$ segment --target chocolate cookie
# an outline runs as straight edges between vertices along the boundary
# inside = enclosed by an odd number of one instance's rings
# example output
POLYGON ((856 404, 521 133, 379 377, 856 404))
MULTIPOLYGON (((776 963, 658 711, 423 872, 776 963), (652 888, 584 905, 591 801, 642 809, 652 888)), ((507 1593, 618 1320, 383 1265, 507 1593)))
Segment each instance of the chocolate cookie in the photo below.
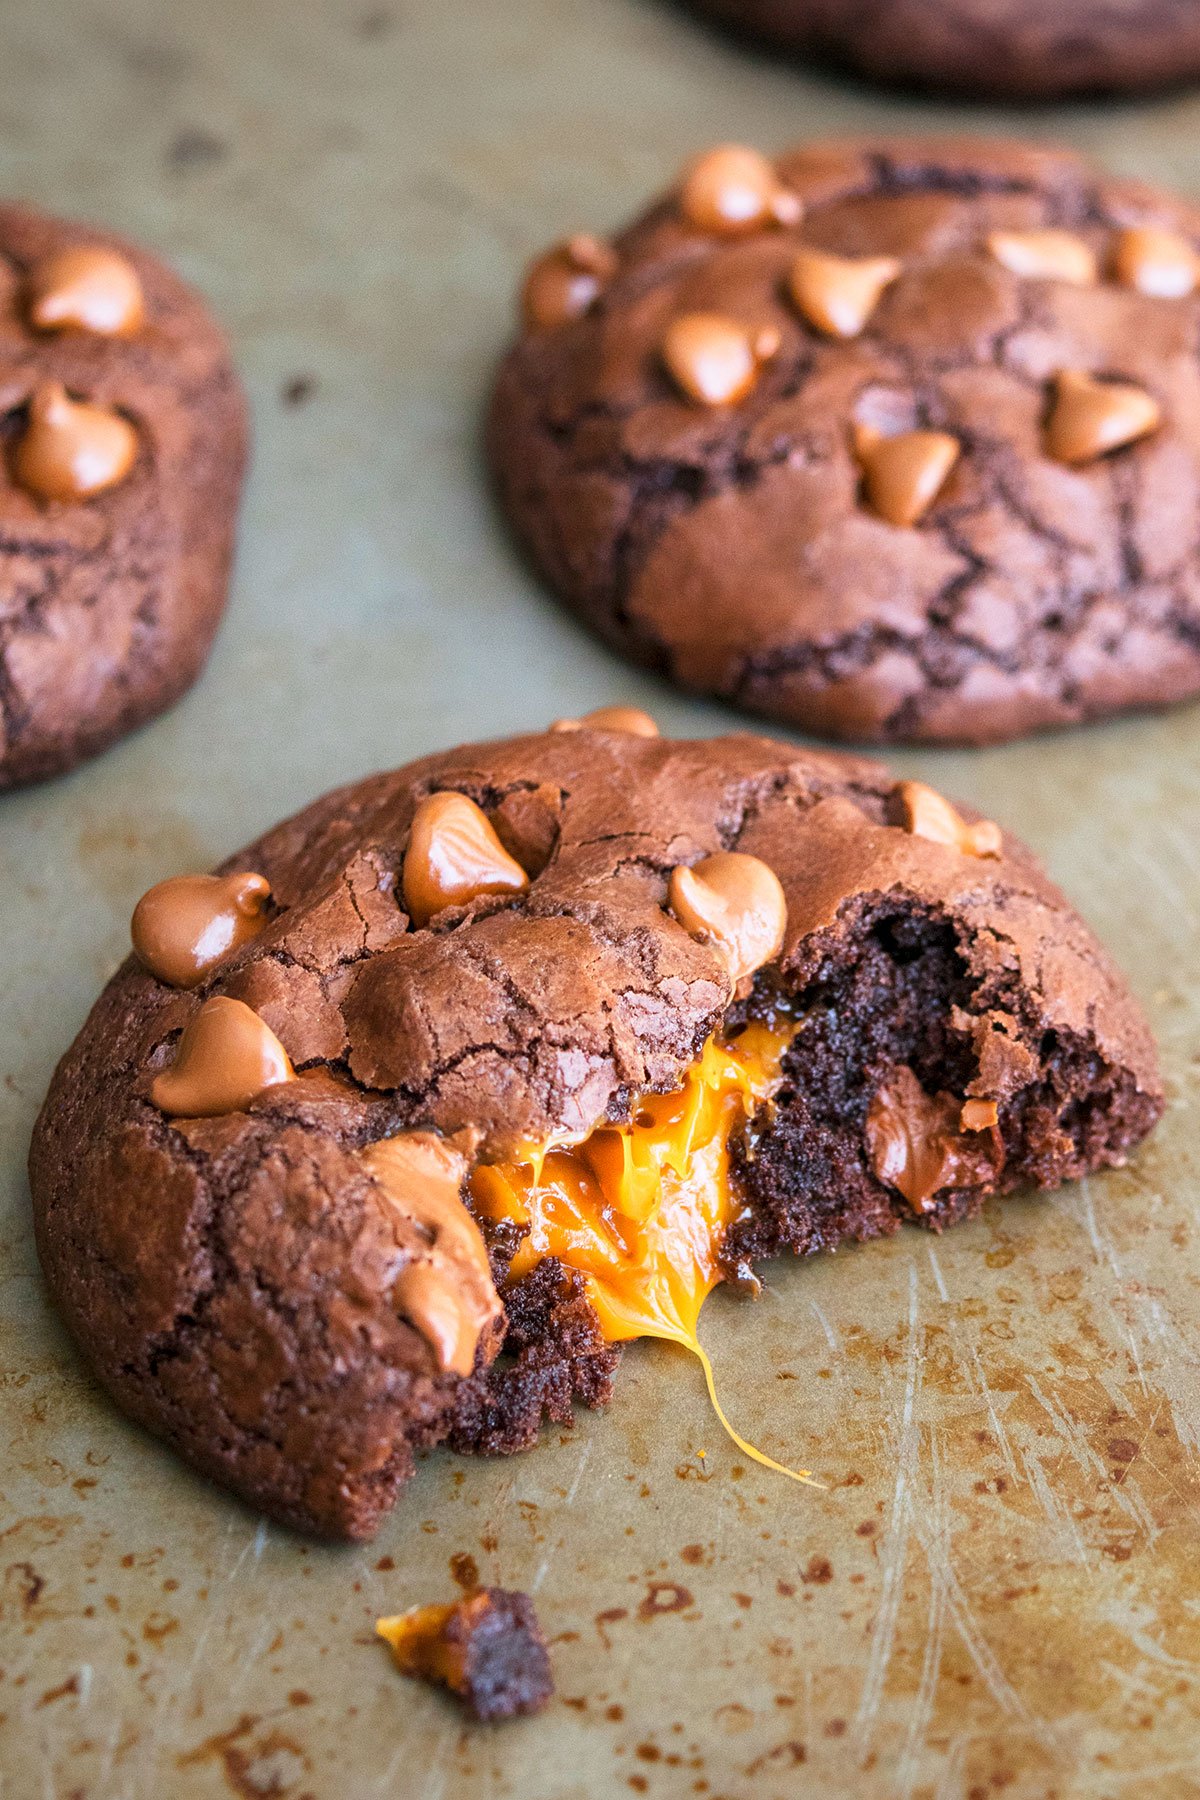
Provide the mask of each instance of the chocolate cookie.
POLYGON ((882 0, 867 8, 858 0, 689 0, 697 11, 791 52, 826 56, 876 80, 979 96, 1040 101, 1076 95, 1143 91, 1200 79, 1200 16, 1193 0, 1078 0, 1039 6, 1036 0, 882 0))
POLYGON ((744 736, 674 743, 650 736, 644 715, 623 712, 431 757, 326 796, 207 876, 183 876, 151 890, 134 913, 134 955, 113 978, 57 1073, 35 1131, 30 1169, 41 1262, 65 1320, 118 1402, 202 1469, 277 1518, 329 1535, 369 1536, 411 1471, 414 1449, 443 1439, 464 1450, 509 1451, 533 1442, 542 1421, 608 1398, 620 1340, 649 1333, 692 1345, 702 1300, 722 1278, 753 1286, 759 1257, 892 1233, 908 1218, 938 1229, 977 1210, 987 1194, 1058 1182, 1124 1159, 1162 1109, 1153 1045, 1136 1007, 1102 950, 1023 847, 918 783, 894 781, 879 765, 744 736))
POLYGON ((973 141, 873 141, 802 149, 772 162, 730 146, 702 156, 667 197, 611 243, 576 237, 538 260, 525 283, 523 332, 500 370, 487 431, 501 500, 541 572, 616 647, 692 688, 811 730, 856 739, 985 742, 1187 697, 1200 689, 1200 298, 1200 215, 1145 187, 1100 177, 1072 154, 973 141))
POLYGON ((0 475, 0 789, 65 771, 163 710, 189 686, 202 666, 225 603, 245 445, 244 406, 225 342, 201 301, 171 271, 145 253, 106 234, 9 205, 0 207, 0 428, 5 466, 0 475))

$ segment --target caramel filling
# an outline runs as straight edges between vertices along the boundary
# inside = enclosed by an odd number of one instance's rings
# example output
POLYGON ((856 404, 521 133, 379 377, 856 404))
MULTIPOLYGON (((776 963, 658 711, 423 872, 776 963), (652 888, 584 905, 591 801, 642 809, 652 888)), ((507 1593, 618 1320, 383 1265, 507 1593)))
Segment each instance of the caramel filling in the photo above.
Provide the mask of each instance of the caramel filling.
POLYGON ((722 1240, 741 1203, 731 1175, 730 1140, 780 1086, 782 1058, 795 1031, 791 1022, 751 1023, 732 1041, 713 1037, 677 1092, 643 1097, 630 1124, 599 1128, 577 1145, 548 1148, 524 1161, 477 1167, 469 1183, 477 1214, 491 1221, 511 1220, 526 1228, 509 1274, 514 1281, 549 1255, 581 1274, 607 1341, 654 1337, 681 1344, 701 1360, 713 1405, 725 1429, 747 1456, 796 1479, 808 1480, 807 1472, 785 1469, 734 1432, 717 1401, 711 1365, 697 1338, 698 1316, 708 1295, 722 1278, 718 1257, 722 1240))

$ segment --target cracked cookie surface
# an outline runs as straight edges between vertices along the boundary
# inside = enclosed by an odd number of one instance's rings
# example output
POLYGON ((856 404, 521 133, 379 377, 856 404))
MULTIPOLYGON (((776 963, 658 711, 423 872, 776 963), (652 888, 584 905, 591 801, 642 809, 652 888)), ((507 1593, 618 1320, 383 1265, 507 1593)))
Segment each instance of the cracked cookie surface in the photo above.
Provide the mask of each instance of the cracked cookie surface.
POLYGON ((715 229, 687 180, 608 246, 579 238, 541 261, 526 291, 527 325, 501 367, 489 414, 488 447, 500 498, 537 567, 559 594, 618 649, 686 686, 816 732, 862 740, 987 742, 1187 697, 1200 688, 1200 378, 1195 270, 1200 218, 1183 203, 1136 184, 1105 179, 1073 155, 1000 142, 882 140, 804 147, 769 165, 788 206, 715 229), (1089 377, 1101 404, 1129 419, 1080 443, 1054 419, 1066 385, 1089 377), (1150 227, 1176 247, 1181 278, 1139 285, 1123 249, 1150 227), (561 284, 546 300, 558 255, 561 284))
POLYGON ((198 297, 162 263, 108 234, 8 204, 0 207, 0 433, 5 461, 0 476, 0 789, 66 771, 165 709, 192 683, 203 664, 225 603, 246 437, 243 402, 224 339, 198 297), (39 408, 51 416, 38 442, 40 461, 27 454, 39 408), (54 434, 55 406, 68 415, 54 434))
MULTIPOLYGON (((1099 945, 1021 846, 872 763, 744 736, 678 743, 586 725, 451 751, 331 793, 227 862, 220 881, 181 884, 188 920, 205 897, 227 928, 221 953, 169 983, 133 956, 112 979, 58 1070, 35 1132, 30 1168, 40 1258, 65 1321, 120 1404, 209 1474, 283 1521, 336 1536, 369 1536, 412 1469, 414 1449, 448 1439, 456 1449, 508 1452, 533 1442, 544 1417, 569 1422, 573 1401, 604 1403, 617 1361, 578 1273, 548 1258, 506 1283, 522 1233, 507 1220, 485 1234, 506 1318, 482 1330, 471 1374, 453 1373, 396 1303, 405 1272, 429 1250, 418 1220, 392 1205, 376 1177, 379 1140, 437 1132, 466 1168, 633 1118, 642 1095, 676 1090, 710 1038, 783 1003, 797 1022, 779 1093, 736 1146, 746 1210, 726 1250, 726 1274, 746 1277, 755 1258, 887 1233, 914 1215, 935 1227, 976 1210, 986 1194, 1032 1181, 1046 1185, 1123 1158, 1161 1110, 1153 1046, 1137 1008, 1099 945), (788 916, 783 942, 747 993, 720 944, 694 936, 669 911, 671 871, 729 853, 757 858, 778 876, 788 916), (416 926, 403 906, 413 819, 432 793, 466 795, 529 878, 521 893, 482 893, 416 926), (215 999, 282 1047, 284 1067, 258 1095, 203 1116, 170 1116, 153 1098, 185 1032, 215 999), (889 1130, 902 1150, 935 1114, 934 1174, 898 1189, 872 1144, 889 1130), (983 1104, 965 1148, 944 1124, 947 1096, 983 1104)), ((168 936, 162 892, 134 926, 144 957, 161 964, 168 936)))
POLYGON ((859 0, 688 0, 695 10, 790 51, 831 57, 863 74, 884 81, 1015 100, 1046 100, 1079 94, 1130 92, 1197 80, 1200 76, 1200 19, 1192 0, 1074 0, 1047 6, 1035 0, 881 0, 867 7, 859 0))

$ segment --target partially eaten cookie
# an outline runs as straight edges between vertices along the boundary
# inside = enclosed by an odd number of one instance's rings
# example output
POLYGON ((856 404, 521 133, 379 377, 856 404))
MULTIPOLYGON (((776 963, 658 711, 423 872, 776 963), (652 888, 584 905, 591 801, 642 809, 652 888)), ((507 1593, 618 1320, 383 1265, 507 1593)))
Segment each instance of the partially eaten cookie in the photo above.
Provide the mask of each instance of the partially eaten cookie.
POLYGON ((500 743, 462 747, 329 794, 209 875, 181 876, 150 891, 134 914, 134 948, 60 1066, 35 1131, 30 1171, 41 1262, 67 1323, 117 1401, 203 1470, 278 1519, 331 1537, 369 1537, 426 1447, 506 1453, 533 1443, 543 1422, 608 1399, 621 1341, 650 1334, 697 1346, 696 1320, 706 1295, 723 1280, 753 1287, 763 1259, 893 1232, 907 1219, 940 1229, 1015 1187, 1049 1187, 1125 1158, 1163 1108, 1153 1044, 1141 1013, 1098 943, 1021 845, 918 782, 897 782, 877 764, 744 736, 672 743, 623 710, 500 743))

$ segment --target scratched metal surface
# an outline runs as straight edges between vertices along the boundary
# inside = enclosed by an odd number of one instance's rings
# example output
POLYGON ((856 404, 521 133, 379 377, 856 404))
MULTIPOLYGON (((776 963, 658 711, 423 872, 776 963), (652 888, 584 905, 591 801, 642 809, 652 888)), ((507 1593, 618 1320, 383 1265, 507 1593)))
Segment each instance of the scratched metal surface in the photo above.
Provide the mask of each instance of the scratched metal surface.
MULTIPOLYGON (((731 1414, 766 1449, 816 1467, 829 1491, 803 1492, 746 1464, 715 1429, 693 1364, 662 1346, 628 1355, 615 1405, 519 1461, 427 1464, 374 1546, 317 1549, 259 1523, 121 1420, 80 1370, 38 1284, 22 1166, 29 1130, 52 1067, 123 948, 131 903, 157 877, 210 862, 332 782, 456 739, 506 731, 621 695, 654 707, 667 728, 700 733, 731 721, 626 673, 546 602, 513 558, 481 492, 475 450, 478 400, 505 329, 517 263, 564 229, 614 223, 699 143, 891 124, 1003 126, 1003 117, 902 102, 758 64, 640 0, 383 0, 201 0, 186 9, 148 0, 5 0, 0 78, 0 189, 127 228, 173 257, 209 293, 231 328, 256 411, 257 443, 233 607, 207 679, 173 715, 71 780, 0 802, 5 965, 0 1010, 0 1327, 0 1793, 8 1797, 413 1796, 415 1800, 587 1800, 616 1795, 1091 1796, 1200 1794, 1199 1462, 1197 1175, 1188 1117, 1197 1057, 1197 710, 990 753, 897 758, 1025 833, 1120 955, 1155 1018, 1171 1082, 1171 1114, 1136 1167, 1043 1202, 1019 1200, 938 1242, 922 1234, 781 1272, 759 1307, 714 1300, 704 1329, 731 1414), (446 1593, 451 1557, 473 1557, 485 1578, 533 1589, 556 1648, 561 1699, 540 1722, 469 1733, 442 1697, 400 1681, 369 1634, 375 1614, 446 1593)), ((1200 190, 1200 102, 1031 115, 1020 124, 1101 151, 1114 166, 1200 190)))

